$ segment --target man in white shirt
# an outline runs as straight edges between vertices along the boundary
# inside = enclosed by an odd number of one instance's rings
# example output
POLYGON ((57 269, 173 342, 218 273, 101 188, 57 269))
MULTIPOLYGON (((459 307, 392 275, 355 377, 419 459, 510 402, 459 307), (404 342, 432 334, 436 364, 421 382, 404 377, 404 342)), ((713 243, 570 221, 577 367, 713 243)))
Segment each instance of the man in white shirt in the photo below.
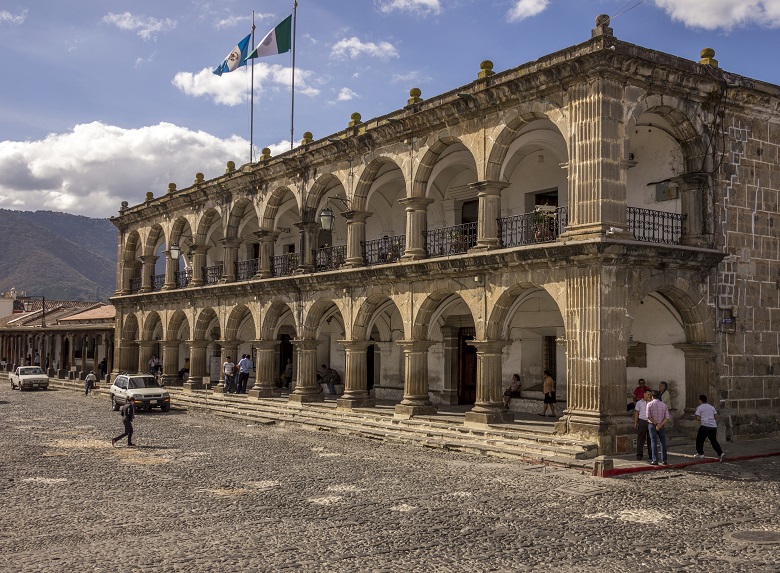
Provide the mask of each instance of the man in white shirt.
POLYGON ((239 369, 237 389, 237 394, 246 393, 247 389, 247 384, 252 366, 252 362, 247 354, 244 354, 238 364, 239 369))
POLYGON ((647 406, 652 397, 652 391, 648 388, 644 390, 643 397, 636 402, 634 410, 634 427, 637 432, 636 436, 637 440, 636 459, 640 461, 643 457, 643 449, 646 442, 647 445, 648 457, 652 459, 652 455, 649 436, 647 412, 647 406))
POLYGON ((235 393, 234 377, 234 373, 235 365, 231 359, 229 355, 223 364, 223 368, 225 384, 225 393, 235 393))
POLYGON ((717 440, 717 424, 718 412, 712 405, 708 403, 706 395, 699 395, 699 405, 695 412, 696 419, 701 423, 698 431, 696 441, 696 448, 697 452, 694 457, 699 459, 704 457, 703 450, 705 439, 708 439, 719 458, 721 462, 726 458, 717 440))

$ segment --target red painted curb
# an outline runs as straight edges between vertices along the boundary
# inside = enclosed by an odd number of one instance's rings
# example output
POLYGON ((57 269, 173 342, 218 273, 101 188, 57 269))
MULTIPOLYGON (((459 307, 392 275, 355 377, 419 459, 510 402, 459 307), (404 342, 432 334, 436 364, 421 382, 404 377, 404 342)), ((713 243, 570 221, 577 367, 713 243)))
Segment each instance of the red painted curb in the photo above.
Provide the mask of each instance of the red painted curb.
MULTIPOLYGON (((602 477, 612 477, 637 473, 641 472, 684 468, 689 466, 710 463, 720 463, 718 458, 707 459, 668 465, 664 466, 653 466, 649 465, 623 468, 616 468, 604 471, 602 477)), ((734 461, 763 458, 776 456, 780 456, 780 452, 771 452, 766 454, 760 454, 744 456, 729 457, 724 460, 729 462, 734 461)))

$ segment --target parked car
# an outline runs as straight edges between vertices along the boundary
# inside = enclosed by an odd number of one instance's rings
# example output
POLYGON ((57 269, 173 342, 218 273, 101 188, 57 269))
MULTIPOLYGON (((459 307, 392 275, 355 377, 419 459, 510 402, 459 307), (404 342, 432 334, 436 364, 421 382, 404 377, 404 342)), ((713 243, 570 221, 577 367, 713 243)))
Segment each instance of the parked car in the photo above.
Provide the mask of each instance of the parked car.
POLYGON ((49 383, 49 378, 39 366, 19 366, 9 376, 12 389, 19 388, 20 391, 37 388, 48 389, 49 383))
POLYGON ((120 406, 126 403, 128 396, 133 396, 137 408, 145 408, 149 409, 159 407, 164 413, 170 410, 170 394, 160 386, 154 376, 146 374, 121 374, 116 376, 109 390, 112 408, 115 411, 119 410, 120 406))

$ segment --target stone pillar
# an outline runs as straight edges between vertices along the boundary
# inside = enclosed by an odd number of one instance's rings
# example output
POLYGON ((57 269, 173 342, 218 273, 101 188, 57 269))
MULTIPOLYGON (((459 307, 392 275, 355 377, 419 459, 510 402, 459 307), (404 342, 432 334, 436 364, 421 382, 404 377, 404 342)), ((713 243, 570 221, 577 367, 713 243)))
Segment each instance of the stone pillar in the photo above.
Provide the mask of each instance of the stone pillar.
POLYGON ((370 398, 368 391, 367 376, 367 348, 375 343, 372 341, 354 341, 345 340, 337 342, 345 348, 345 363, 344 392, 341 397, 337 399, 337 410, 349 410, 360 407, 371 407, 375 405, 374 400, 370 398))
POLYGON ((223 248, 224 255, 223 260, 223 273, 219 282, 223 283, 236 282, 236 266, 238 250, 241 240, 237 238, 224 238, 219 241, 223 248))
POLYGON ((261 398, 272 397, 275 387, 275 355, 279 342, 272 340, 261 340, 255 342, 256 350, 256 377, 255 384, 251 390, 249 390, 248 395, 255 398, 261 398))
POLYGON ((254 233, 260 240, 260 249, 258 269, 255 278, 268 278, 272 276, 271 264, 274 250, 274 246, 280 232, 276 231, 261 230, 254 233))
POLYGON ((341 214, 347 219, 347 251, 345 267, 351 268, 364 266, 365 262, 364 258, 363 245, 365 238, 365 226, 367 218, 371 216, 370 212, 351 210, 341 214))
POLYGON ((323 402, 324 400, 321 387, 317 382, 316 377, 316 354, 319 343, 317 340, 302 339, 291 341, 296 348, 297 360, 297 370, 296 383, 294 391, 289 397, 290 402, 302 403, 323 402))
POLYGON ((565 318, 567 350, 567 407, 559 430, 574 434, 596 442, 602 455, 616 453, 616 436, 633 434, 633 420, 625 415, 627 333, 626 314, 626 274, 630 269, 625 266, 594 264, 567 268, 566 299, 569 303, 565 318))
POLYGON ((207 371, 206 357, 208 342, 199 340, 190 340, 190 370, 188 380, 183 386, 185 391, 199 390, 207 387, 203 381, 207 371))
POLYGON ((179 340, 167 340, 163 342, 162 357, 162 364, 163 368, 162 375, 163 385, 179 385, 178 374, 179 340))
POLYGON ((159 257, 157 256, 147 255, 141 257, 142 267, 142 272, 141 276, 142 280, 141 287, 141 293, 152 292, 152 278, 154 274, 155 264, 159 257))
POLYGON ((678 185, 681 199, 681 210, 686 219, 683 223, 685 231, 680 239, 682 244, 688 246, 706 248, 711 245, 711 232, 707 229, 709 209, 706 203, 708 180, 708 175, 701 173, 693 173, 672 178, 671 183, 678 185))
POLYGON ((398 200, 400 204, 405 206, 406 214, 406 246, 403 260, 417 260, 426 258, 426 238, 425 234, 427 230, 427 208, 434 200, 424 197, 409 197, 398 200))
POLYGON ((128 261, 126 260, 121 262, 121 289, 119 294, 123 295, 127 295, 131 293, 130 286, 131 280, 136 277, 141 261, 133 260, 128 261))
POLYGON ((698 405, 698 397, 702 394, 707 395, 710 403, 716 404, 720 396, 710 396, 710 383, 713 379, 713 368, 714 352, 711 344, 703 343, 679 343, 672 346, 683 351, 685 356, 685 403, 684 410, 686 414, 693 415, 698 405))
POLYGON ((479 209, 477 225, 477 245, 471 249, 477 251, 482 251, 495 249, 501 247, 498 222, 501 212, 501 192, 509 184, 499 181, 482 181, 469 185, 478 191, 479 209))
POLYGON ((627 137, 623 121, 625 94, 624 83, 615 78, 586 76, 580 83, 571 86, 567 89, 569 117, 569 141, 570 157, 568 165, 568 224, 564 236, 570 239, 587 239, 603 237, 605 232, 611 227, 622 228, 622 232, 613 234, 612 238, 632 238, 627 225, 626 198, 627 164, 623 157, 624 143, 627 137))
POLYGON ((179 269, 179 258, 173 259, 170 255, 170 251, 164 251, 164 254, 166 263, 165 274, 165 281, 162 290, 171 290, 176 288, 176 273, 179 269))
POLYGON ((486 341, 468 341, 469 345, 477 348, 477 382, 475 407, 465 414, 465 423, 469 425, 481 425, 513 422, 514 416, 505 410, 503 403, 502 358, 502 348, 512 343, 505 341, 484 340, 486 341))
POLYGON ((137 369, 136 372, 143 373, 149 373, 149 360, 151 359, 156 341, 138 341, 139 348, 137 369))
POLYGON ((300 246, 299 265, 296 272, 301 273, 309 273, 315 271, 315 266, 314 253, 316 249, 317 235, 320 229, 319 223, 313 222, 301 222, 293 224, 300 230, 299 241, 300 246))
POLYGON ((396 341, 403 350, 405 355, 404 393, 402 401, 395 406, 395 418, 408 419, 416 415, 427 415, 436 413, 438 409, 430 402, 428 383, 428 349, 434 342, 423 340, 396 341))
POLYGON ((219 383, 214 389, 214 393, 225 394, 227 390, 223 365, 227 360, 229 356, 231 360, 235 365, 233 375, 234 377, 234 388, 235 386, 235 378, 238 372, 237 357, 238 342, 233 340, 218 341, 221 346, 220 371, 219 376, 219 383))
POLYGON ((192 245, 191 252, 194 250, 192 261, 192 278, 189 286, 194 287, 201 287, 204 283, 203 272, 206 262, 206 255, 210 247, 203 245, 192 245))

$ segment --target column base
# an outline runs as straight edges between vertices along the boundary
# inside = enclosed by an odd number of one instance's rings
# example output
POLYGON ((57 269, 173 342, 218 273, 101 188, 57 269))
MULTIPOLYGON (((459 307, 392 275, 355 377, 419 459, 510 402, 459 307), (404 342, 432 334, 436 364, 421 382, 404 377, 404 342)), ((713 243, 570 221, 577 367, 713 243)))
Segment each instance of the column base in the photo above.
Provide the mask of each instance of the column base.
POLYGON ((184 391, 202 390, 206 389, 206 385, 200 382, 187 381, 183 386, 184 391))
POLYGON ((471 411, 465 413, 465 417, 464 426, 475 427, 493 424, 501 424, 512 423, 514 420, 514 414, 502 409, 503 410, 489 411, 483 411, 479 412, 471 411))
POLYGON ((475 246, 470 249, 469 248, 469 252, 482 252, 496 249, 501 248, 500 240, 496 239, 490 240, 478 240, 475 246))
POLYGON ((432 404, 401 404, 396 405, 394 409, 394 418, 399 419, 410 419, 415 416, 428 415, 432 415, 437 413, 437 408, 432 404))
POLYGON ((218 385, 213 388, 213 393, 216 394, 225 394, 226 392, 226 386, 221 381, 218 385))
POLYGON ((337 410, 352 410, 356 408, 370 408, 375 406, 375 400, 367 396, 363 397, 344 397, 342 396, 336 400, 337 410))
POLYGON ((633 417, 626 415, 590 415, 583 413, 570 413, 566 412, 556 424, 556 433, 573 435, 583 439, 597 443, 599 455, 614 455, 630 453, 633 449, 633 439, 636 435, 636 431, 633 426, 633 417))
POLYGON ((274 393, 272 387, 264 387, 254 388, 254 387, 248 391, 248 396, 254 398, 266 398, 273 397, 274 393))
POLYGON ((299 394, 295 392, 289 395, 288 401, 292 403, 304 404, 305 403, 320 403, 324 402, 324 395, 320 392, 307 393, 305 394, 301 393, 299 394))

